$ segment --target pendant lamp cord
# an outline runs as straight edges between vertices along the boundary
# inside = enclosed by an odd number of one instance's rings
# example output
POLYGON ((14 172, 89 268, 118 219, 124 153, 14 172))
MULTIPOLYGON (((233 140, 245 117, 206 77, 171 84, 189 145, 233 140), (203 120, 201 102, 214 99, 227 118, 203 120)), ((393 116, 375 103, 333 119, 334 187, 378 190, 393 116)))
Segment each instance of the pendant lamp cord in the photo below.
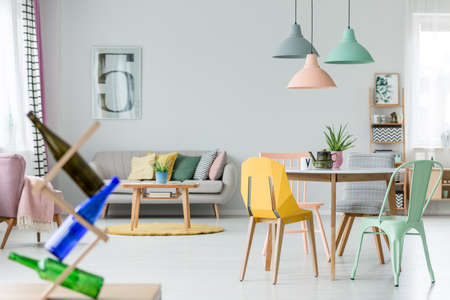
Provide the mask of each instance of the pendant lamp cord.
POLYGON ((313 54, 313 0, 311 0, 311 38, 310 49, 310 53, 313 54))
POLYGON ((295 0, 295 24, 297 24, 297 0, 295 0))
POLYGON ((348 29, 350 29, 350 7, 351 3, 350 0, 348 0, 348 29))

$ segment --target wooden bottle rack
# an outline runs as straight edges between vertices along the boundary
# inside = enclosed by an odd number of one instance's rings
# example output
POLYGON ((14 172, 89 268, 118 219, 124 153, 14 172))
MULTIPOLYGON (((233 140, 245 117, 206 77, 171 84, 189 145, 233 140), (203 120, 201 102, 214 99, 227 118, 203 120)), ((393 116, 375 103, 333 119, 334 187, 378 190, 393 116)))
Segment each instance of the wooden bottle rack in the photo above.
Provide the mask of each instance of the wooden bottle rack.
POLYGON ((63 167, 69 160, 81 147, 90 137, 94 132, 100 126, 100 122, 95 122, 83 135, 61 158, 42 180, 33 186, 33 193, 38 194, 43 193, 57 204, 62 210, 71 215, 81 224, 98 237, 92 242, 89 245, 77 258, 74 262, 70 264, 64 272, 51 284, 48 287, 42 294, 40 300, 47 300, 50 295, 70 274, 85 257, 97 244, 101 240, 107 243, 108 237, 105 230, 102 230, 90 223, 83 217, 76 212, 75 211, 72 205, 59 198, 50 190, 45 186, 60 172, 63 167))

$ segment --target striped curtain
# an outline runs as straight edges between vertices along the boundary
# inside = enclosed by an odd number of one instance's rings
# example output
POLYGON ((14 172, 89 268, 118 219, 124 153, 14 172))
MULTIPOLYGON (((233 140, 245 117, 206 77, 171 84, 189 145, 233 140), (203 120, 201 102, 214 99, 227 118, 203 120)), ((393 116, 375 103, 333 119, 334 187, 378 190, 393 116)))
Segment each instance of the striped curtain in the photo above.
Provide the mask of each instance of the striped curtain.
MULTIPOLYGON (((42 56, 41 45, 40 25, 39 12, 39 4, 38 0, 21 0, 21 16, 23 29, 24 49, 25 60, 28 88, 29 107, 40 120, 45 123, 45 117, 44 106, 45 102, 43 80, 42 56)), ((48 165, 46 148, 42 137, 38 130, 33 125, 32 129, 33 145, 33 155, 34 175, 41 177, 46 175, 48 165)))

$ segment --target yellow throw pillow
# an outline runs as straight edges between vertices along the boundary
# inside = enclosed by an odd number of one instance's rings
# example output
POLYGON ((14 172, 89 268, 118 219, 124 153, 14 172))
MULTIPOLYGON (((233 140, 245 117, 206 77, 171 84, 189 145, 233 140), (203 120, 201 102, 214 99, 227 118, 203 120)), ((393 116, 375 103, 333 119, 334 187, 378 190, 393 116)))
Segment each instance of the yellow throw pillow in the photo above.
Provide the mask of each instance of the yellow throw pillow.
POLYGON ((133 157, 131 161, 131 171, 128 178, 130 180, 149 180, 154 179, 154 171, 152 166, 154 165, 156 159, 156 155, 155 154, 151 154, 143 157, 133 157))
MULTIPOLYGON (((172 173, 173 169, 178 153, 179 152, 171 152, 173 153, 161 154, 156 154, 156 161, 160 163, 161 165, 165 165, 168 161, 169 163, 168 176, 168 180, 171 180, 172 173)), ((147 155, 155 155, 155 153, 149 152, 148 151, 147 155)))

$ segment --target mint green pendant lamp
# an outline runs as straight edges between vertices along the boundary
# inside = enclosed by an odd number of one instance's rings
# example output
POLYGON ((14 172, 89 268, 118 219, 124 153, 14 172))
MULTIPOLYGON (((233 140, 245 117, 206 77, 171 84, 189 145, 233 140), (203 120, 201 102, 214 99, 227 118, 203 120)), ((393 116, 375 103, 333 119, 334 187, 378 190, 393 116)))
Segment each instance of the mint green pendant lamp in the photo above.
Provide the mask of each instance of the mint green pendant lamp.
MULTIPOLYGON (((311 43, 303 37, 300 26, 297 22, 297 0, 295 0, 295 11, 294 18, 295 22, 291 27, 291 31, 289 36, 280 44, 277 50, 273 56, 273 58, 286 58, 290 59, 301 58, 305 58, 309 53, 310 55, 311 43)), ((313 47, 313 53, 318 55, 317 51, 313 47)))
POLYGON ((334 64, 361 64, 370 63, 374 62, 373 58, 367 50, 360 44, 356 40, 354 30, 350 26, 350 0, 348 0, 348 26, 344 33, 342 41, 331 51, 325 60, 325 63, 334 64))

